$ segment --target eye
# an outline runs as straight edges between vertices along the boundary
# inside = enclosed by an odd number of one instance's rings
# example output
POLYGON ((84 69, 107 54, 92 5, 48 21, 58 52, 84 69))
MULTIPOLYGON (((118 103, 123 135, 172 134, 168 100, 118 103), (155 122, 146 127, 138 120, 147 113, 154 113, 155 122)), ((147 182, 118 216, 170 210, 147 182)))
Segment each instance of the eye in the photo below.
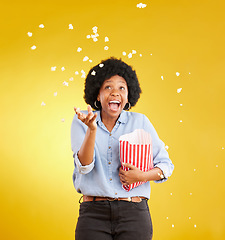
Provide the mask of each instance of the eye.
POLYGON ((105 89, 111 89, 111 86, 107 85, 106 87, 105 85, 105 89))
POLYGON ((125 87, 123 86, 120 87, 121 90, 125 90, 125 87))

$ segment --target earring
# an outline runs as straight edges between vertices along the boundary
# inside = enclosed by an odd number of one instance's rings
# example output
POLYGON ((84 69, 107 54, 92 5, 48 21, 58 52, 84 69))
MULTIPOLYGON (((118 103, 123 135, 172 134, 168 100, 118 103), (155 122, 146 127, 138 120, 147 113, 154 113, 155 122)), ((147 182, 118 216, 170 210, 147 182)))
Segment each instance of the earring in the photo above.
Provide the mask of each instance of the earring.
MULTIPOLYGON (((97 105, 97 100, 95 100, 94 105, 96 108, 96 109, 100 109, 99 108, 97 105)), ((99 102, 99 101, 98 100, 98 102, 99 102)))
POLYGON ((124 110, 128 110, 127 111, 131 108, 131 106, 130 102, 127 102, 124 108, 124 110), (125 108, 127 104, 129 105, 127 106, 129 107, 125 108))

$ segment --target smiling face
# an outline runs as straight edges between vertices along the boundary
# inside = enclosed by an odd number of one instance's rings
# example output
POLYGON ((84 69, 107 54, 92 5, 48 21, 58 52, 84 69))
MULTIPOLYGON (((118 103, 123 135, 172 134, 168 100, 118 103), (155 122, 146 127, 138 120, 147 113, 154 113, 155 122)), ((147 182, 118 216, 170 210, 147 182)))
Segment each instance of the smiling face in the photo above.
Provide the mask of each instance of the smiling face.
POLYGON ((98 94, 97 100, 101 102, 102 110, 101 108, 101 113, 102 121, 107 120, 107 121, 112 120, 116 121, 125 106, 128 101, 128 89, 127 84, 124 78, 120 76, 116 75, 104 81, 99 91, 99 96, 98 94))

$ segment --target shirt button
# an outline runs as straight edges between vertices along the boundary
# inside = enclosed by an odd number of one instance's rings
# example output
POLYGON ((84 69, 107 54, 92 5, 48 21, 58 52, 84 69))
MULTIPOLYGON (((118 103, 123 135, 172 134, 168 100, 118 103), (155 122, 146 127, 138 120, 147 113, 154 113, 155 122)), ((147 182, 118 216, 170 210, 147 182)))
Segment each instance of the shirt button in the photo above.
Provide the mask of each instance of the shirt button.
POLYGON ((110 149, 111 149, 110 145, 109 148, 110 149))
POLYGON ((117 195, 117 193, 114 194, 117 195))
POLYGON ((112 178, 108 179, 111 181, 112 181, 112 178))
POLYGON ((110 165, 111 163, 112 162, 107 163, 110 165))
POLYGON ((111 136, 112 136, 111 132, 110 135, 111 136))

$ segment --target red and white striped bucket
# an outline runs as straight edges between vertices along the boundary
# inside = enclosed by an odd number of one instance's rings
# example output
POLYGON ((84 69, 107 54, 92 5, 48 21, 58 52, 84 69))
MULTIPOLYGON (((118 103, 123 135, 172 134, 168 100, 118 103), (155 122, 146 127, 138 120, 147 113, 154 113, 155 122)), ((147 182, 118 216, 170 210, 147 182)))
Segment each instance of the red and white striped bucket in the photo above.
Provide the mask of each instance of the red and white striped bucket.
MULTIPOLYGON (((121 164, 124 163, 128 163, 138 168, 142 171, 148 171, 153 168, 153 163, 152 142, 150 133, 146 132, 142 129, 137 129, 133 132, 128 134, 123 135, 119 138, 120 146, 120 158, 121 164)), ((126 191, 130 191, 131 189, 136 187, 146 182, 137 182, 130 185, 124 186, 123 184, 122 186, 126 191)), ((122 169, 126 171, 130 170, 126 166, 125 168, 122 164, 122 169)))

